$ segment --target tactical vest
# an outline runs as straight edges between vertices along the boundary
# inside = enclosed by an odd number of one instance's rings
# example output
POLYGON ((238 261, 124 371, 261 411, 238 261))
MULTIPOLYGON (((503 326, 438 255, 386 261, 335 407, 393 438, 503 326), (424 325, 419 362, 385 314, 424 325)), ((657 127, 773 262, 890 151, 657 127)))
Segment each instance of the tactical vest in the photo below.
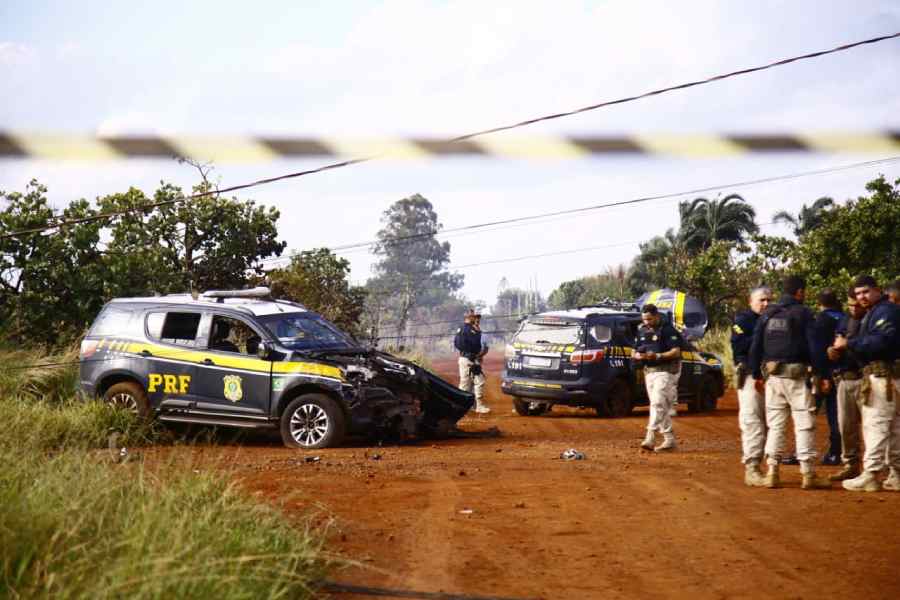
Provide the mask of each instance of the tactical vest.
POLYGON ((763 338, 763 356, 766 361, 774 361, 786 363, 809 363, 804 317, 805 313, 803 305, 796 304, 787 306, 776 305, 767 315, 763 338))

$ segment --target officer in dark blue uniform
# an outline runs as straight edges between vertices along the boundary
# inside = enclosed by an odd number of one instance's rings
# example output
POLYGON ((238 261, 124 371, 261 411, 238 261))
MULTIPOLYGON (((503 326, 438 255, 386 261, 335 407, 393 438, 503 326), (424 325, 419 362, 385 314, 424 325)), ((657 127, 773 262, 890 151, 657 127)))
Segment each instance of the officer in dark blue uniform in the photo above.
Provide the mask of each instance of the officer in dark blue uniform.
POLYGON ((854 282, 854 291, 857 299, 868 311, 861 324, 859 334, 853 339, 838 337, 832 347, 839 352, 852 351, 863 365, 862 403, 861 412, 865 445, 864 470, 859 476, 842 482, 844 488, 853 491, 877 491, 883 487, 875 477, 885 467, 885 450, 889 449, 888 463, 890 474, 883 484, 884 489, 900 491, 900 418, 897 414, 896 402, 900 399, 900 309, 883 295, 875 279, 870 276, 860 276, 854 282))
POLYGON ((474 393, 475 399, 475 412, 481 414, 489 413, 490 409, 483 401, 485 379, 482 368, 481 361, 486 349, 482 341, 482 334, 480 328, 480 315, 471 310, 465 315, 463 326, 458 330, 454 339, 454 345, 459 354, 458 362, 460 379, 459 389, 474 393))
MULTIPOLYGON (((829 449, 821 461, 823 465, 837 465, 841 463, 841 438, 838 417, 836 393, 830 362, 827 367, 827 376, 817 381, 817 386, 813 391, 820 403, 824 404, 826 411, 830 434, 829 441, 829 449)), ((837 326, 844 316, 835 293, 828 288, 819 293, 817 300, 820 312, 816 315, 815 328, 819 352, 824 353, 834 342, 837 326)))
POLYGON ((749 309, 740 312, 736 315, 732 326, 731 341, 733 360, 736 367, 736 384, 739 406, 739 422, 742 444, 742 461, 745 466, 745 484, 749 486, 764 486, 764 479, 760 466, 763 459, 767 431, 764 394, 762 393, 761 380, 754 379, 748 363, 750 349, 756 324, 761 313, 765 311, 771 299, 771 290, 766 287, 759 287, 751 291, 749 298, 749 309))
POLYGON ((677 446, 671 419, 671 412, 677 404, 677 390, 681 367, 681 352, 688 347, 681 334, 669 323, 664 321, 655 304, 645 304, 641 310, 642 323, 637 333, 635 350, 631 358, 643 367, 650 407, 650 412, 646 435, 641 445, 643 449, 661 452, 674 450, 677 446), (654 446, 656 431, 663 435, 663 442, 658 446, 654 446))
POLYGON ((778 304, 769 307, 757 323, 749 356, 749 364, 755 378, 765 377, 766 420, 769 428, 765 447, 768 466, 765 482, 768 488, 780 487, 779 465, 784 446, 788 416, 793 419, 797 455, 800 465, 803 489, 830 488, 830 480, 815 476, 815 402, 807 387, 807 379, 811 366, 818 377, 825 375, 827 367, 824 351, 820 347, 816 338, 814 324, 815 318, 811 310, 804 305, 806 283, 800 276, 788 276, 783 283, 783 295, 778 304))

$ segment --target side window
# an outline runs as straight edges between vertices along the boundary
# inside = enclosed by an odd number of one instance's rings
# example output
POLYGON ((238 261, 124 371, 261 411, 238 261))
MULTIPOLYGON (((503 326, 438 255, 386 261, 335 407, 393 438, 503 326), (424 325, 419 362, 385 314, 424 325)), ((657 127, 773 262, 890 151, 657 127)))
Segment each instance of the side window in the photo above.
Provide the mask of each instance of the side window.
POLYGON ((628 344, 633 344, 637 334, 638 321, 622 321, 617 324, 617 333, 623 337, 628 344))
POLYGON ((209 342, 209 349, 218 351, 231 352, 246 355, 256 355, 261 339, 251 327, 242 321, 234 318, 221 315, 215 315, 212 320, 211 330, 209 342))
POLYGON ((588 343, 589 347, 596 347, 608 343, 612 337, 612 330, 608 324, 594 324, 588 327, 588 343))
POLYGON ((131 323, 134 316, 134 311, 121 307, 108 306, 99 314, 90 331, 90 335, 95 336, 122 336, 132 333, 131 323))
POLYGON ((167 343, 185 346, 196 346, 198 328, 201 318, 201 313, 161 312, 152 312, 147 315, 147 331, 151 338, 167 343))

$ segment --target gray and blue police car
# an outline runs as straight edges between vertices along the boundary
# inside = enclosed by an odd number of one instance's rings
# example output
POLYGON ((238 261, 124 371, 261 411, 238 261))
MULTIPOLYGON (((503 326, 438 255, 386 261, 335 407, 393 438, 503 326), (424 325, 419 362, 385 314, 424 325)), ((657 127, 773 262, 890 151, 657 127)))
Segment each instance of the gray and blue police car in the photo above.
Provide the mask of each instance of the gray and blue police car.
MULTIPOLYGON (((592 407, 600 416, 619 417, 628 415, 634 407, 648 404, 641 365, 631 359, 641 318, 639 305, 608 302, 574 309, 541 313, 525 317, 505 351, 505 362, 500 389, 512 398, 516 413, 525 416, 541 415, 557 404, 578 407, 592 407)), ((688 341, 690 348, 682 351, 682 366, 678 389, 680 401, 686 402, 691 413, 714 410, 725 389, 722 361, 711 353, 697 351, 688 341)), ((685 300, 673 292, 674 301, 667 304, 662 293, 653 298, 665 315, 684 332, 685 300)))
POLYGON ((121 406, 144 417, 165 421, 252 428, 277 428, 286 446, 299 448, 320 448, 338 445, 347 434, 363 434, 379 438, 405 438, 445 433, 473 406, 474 397, 411 362, 363 346, 326 319, 296 303, 274 299, 266 287, 251 290, 213 291, 194 296, 188 294, 114 299, 105 305, 80 346, 80 388, 85 396, 121 406))

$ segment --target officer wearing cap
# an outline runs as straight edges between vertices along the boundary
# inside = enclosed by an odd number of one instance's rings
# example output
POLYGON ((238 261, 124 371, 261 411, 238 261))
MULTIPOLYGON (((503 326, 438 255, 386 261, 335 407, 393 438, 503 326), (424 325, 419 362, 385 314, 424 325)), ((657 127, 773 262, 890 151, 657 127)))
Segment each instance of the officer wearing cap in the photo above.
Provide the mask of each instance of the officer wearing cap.
POLYGON ((465 315, 463 326, 457 330, 454 340, 454 345, 459 354, 458 362, 460 379, 459 388, 465 391, 474 393, 475 399, 475 413, 484 414, 491 412, 489 407, 483 401, 485 378, 483 373, 481 361, 487 350, 487 346, 483 343, 480 325, 480 319, 481 315, 470 309, 465 315))
POLYGON ((821 351, 815 335, 813 312, 804 305, 806 283, 800 276, 788 276, 783 283, 783 295, 778 303, 767 308, 756 325, 748 361, 754 378, 765 378, 766 417, 768 430, 765 448, 768 468, 764 483, 770 488, 780 487, 779 464, 784 447, 788 415, 793 419, 797 454, 800 464, 803 489, 830 488, 830 480, 815 476, 815 403, 806 384, 810 368, 820 377, 826 373, 825 354, 821 351))
POLYGON ((749 354, 755 327, 761 313, 766 310, 771 299, 771 290, 766 287, 759 287, 751 291, 749 298, 749 309, 740 312, 736 315, 732 326, 731 343, 733 358, 737 373, 737 391, 739 406, 739 422, 742 444, 742 461, 745 466, 744 482, 748 486, 762 487, 765 483, 760 467, 763 458, 767 431, 765 404, 761 381, 754 378, 748 364, 749 354))
POLYGON ((882 488, 900 492, 900 418, 897 414, 897 403, 900 399, 900 309, 883 295, 875 279, 867 274, 854 280, 854 292, 858 301, 868 311, 861 324, 859 334, 851 339, 840 337, 836 339, 833 348, 839 352, 853 352, 863 365, 862 401, 861 412, 865 450, 863 465, 864 471, 857 477, 842 481, 843 488, 853 491, 877 491, 882 488), (890 474, 882 485, 875 477, 885 466, 886 452, 890 474))
MULTIPOLYGON (((862 377, 862 365, 854 354, 848 350, 841 352, 830 346, 827 351, 832 366, 832 376, 836 384, 836 396, 838 420, 841 439, 841 460, 843 469, 829 478, 833 481, 841 481, 854 478, 860 474, 860 408, 862 377)), ((866 311, 856 299, 853 286, 847 292, 847 312, 836 327, 836 337, 842 337, 851 340, 856 338, 866 311)))
POLYGON ((641 445, 642 449, 660 452, 674 450, 677 446, 670 411, 677 405, 677 389, 681 366, 681 351, 686 348, 686 342, 678 331, 670 324, 662 321, 662 317, 654 304, 645 304, 641 311, 642 324, 638 328, 635 351, 631 358, 644 368, 644 374, 650 406, 650 412, 646 435, 641 445), (657 432, 663 435, 663 441, 659 446, 655 446, 655 436, 657 432))

